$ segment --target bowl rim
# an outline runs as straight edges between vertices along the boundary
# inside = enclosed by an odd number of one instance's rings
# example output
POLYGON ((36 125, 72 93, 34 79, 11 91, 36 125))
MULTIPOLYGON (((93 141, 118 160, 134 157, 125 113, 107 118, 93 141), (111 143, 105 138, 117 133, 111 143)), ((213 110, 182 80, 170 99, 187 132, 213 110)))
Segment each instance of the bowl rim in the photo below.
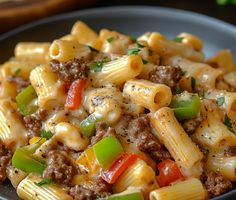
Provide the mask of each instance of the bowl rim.
MULTIPOLYGON (((133 6, 127 5, 129 6, 110 6, 95 8, 84 9, 66 13, 56 15, 37 20, 18 27, 0 35, 0 43, 7 39, 13 37, 19 33, 23 32, 29 29, 45 24, 50 23, 61 20, 73 18, 81 16, 90 15, 98 15, 106 13, 114 14, 118 15, 122 11, 129 12, 130 15, 137 15, 137 13, 141 13, 146 16, 157 16, 159 15, 163 17, 170 18, 170 14, 176 16, 174 17, 180 20, 183 19, 191 23, 196 22, 207 25, 210 25, 211 28, 220 28, 229 33, 236 36, 236 26, 227 22, 208 16, 190 11, 183 10, 179 9, 156 6, 137 5, 133 6), (148 12, 143 13, 144 10, 148 10, 148 12)), ((227 199, 232 198, 236 196, 236 189, 234 189, 220 196, 214 198, 211 200, 222 200, 227 197, 227 199)), ((6 196, 0 194, 0 199, 3 198, 7 200, 6 196)))
POLYGON ((210 25, 212 27, 219 28, 220 27, 226 31, 232 34, 236 34, 236 26, 227 22, 206 15, 184 10, 173 8, 164 7, 158 6, 147 6, 139 5, 131 6, 111 6, 95 8, 84 9, 66 13, 55 15, 34 21, 18 27, 0 35, 0 42, 8 38, 26 30, 43 24, 49 23, 63 19, 66 19, 80 16, 89 15, 104 14, 104 12, 109 13, 118 14, 122 11, 129 11, 131 15, 138 12, 143 14, 143 10, 148 10, 148 12, 145 12, 145 15, 160 15, 164 17, 168 18, 170 14, 176 16, 177 19, 184 19, 185 21, 194 22, 198 21, 199 23, 206 24, 210 25))

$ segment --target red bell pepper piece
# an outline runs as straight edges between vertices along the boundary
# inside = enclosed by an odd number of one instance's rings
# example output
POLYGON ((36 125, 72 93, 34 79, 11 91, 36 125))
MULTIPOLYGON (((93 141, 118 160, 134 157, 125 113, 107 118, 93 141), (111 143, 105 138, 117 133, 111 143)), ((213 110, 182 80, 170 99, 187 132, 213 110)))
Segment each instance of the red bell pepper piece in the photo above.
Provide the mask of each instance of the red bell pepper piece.
POLYGON ((175 161, 168 159, 166 159, 157 165, 157 167, 159 171, 159 175, 157 176, 157 180, 159 184, 161 187, 171 185, 169 184, 178 180, 182 180, 184 178, 175 161))
POLYGON ((81 104, 82 100, 82 94, 84 89, 86 85, 86 79, 81 79, 83 80, 78 79, 73 82, 70 87, 68 93, 66 100, 65 107, 69 109, 74 110, 78 108, 81 104))
POLYGON ((101 172, 101 176, 104 180, 110 184, 114 184, 120 175, 130 166, 134 163, 139 156, 134 154, 126 153, 126 152, 122 154, 117 160, 110 168, 106 170, 102 170, 101 172))

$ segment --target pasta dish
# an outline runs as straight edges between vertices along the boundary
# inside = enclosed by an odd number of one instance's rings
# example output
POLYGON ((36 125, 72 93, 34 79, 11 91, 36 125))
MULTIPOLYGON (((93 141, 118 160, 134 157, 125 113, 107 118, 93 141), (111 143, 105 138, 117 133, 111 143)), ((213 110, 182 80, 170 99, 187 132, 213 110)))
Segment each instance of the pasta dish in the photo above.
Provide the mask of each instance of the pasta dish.
POLYGON ((9 179, 20 199, 29 200, 146 200, 204 200, 223 194, 233 189, 233 183, 236 179, 236 64, 230 50, 226 49, 221 50, 211 57, 206 59, 203 52, 203 42, 197 36, 183 32, 171 40, 158 32, 147 32, 137 38, 107 29, 101 29, 98 34, 82 21, 77 21, 73 26, 70 33, 51 42, 21 42, 16 45, 14 56, 0 66, 0 184, 9 179))

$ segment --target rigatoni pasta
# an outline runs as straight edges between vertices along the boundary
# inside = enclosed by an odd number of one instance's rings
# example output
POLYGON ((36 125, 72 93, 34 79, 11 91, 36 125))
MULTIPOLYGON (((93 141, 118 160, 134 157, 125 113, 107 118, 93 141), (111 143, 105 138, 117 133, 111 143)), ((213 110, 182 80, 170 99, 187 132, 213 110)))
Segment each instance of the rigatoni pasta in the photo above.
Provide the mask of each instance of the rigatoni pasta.
POLYGON ((27 144, 28 136, 28 132, 24 126, 22 122, 22 121, 17 113, 16 109, 16 105, 11 100, 3 99, 1 100, 0 101, 0 137, 1 141, 3 141, 5 145, 14 150, 17 147, 23 146, 23 145, 27 144))
POLYGON ((86 46, 81 44, 76 41, 70 40, 55 40, 51 45, 49 51, 50 56, 52 59, 56 59, 60 61, 67 61, 73 58, 77 58, 86 57, 90 56, 90 49, 86 46))
POLYGON ((41 179, 39 177, 31 175, 29 175, 23 180, 22 180, 17 188, 17 194, 18 194, 20 198, 27 200, 35 199, 42 200, 52 200, 56 199, 65 200, 72 200, 72 197, 71 197, 67 194, 60 188, 54 185, 55 186, 45 186, 41 187, 36 185, 35 183, 40 182, 41 179))
POLYGON ((62 86, 57 80, 57 79, 56 75, 52 72, 48 66, 47 66, 41 65, 43 66, 39 66, 32 71, 30 75, 30 79, 35 90, 38 96, 38 104, 41 106, 52 106, 55 102, 59 103, 59 104, 64 102, 64 98, 62 86))
POLYGON ((177 42, 167 40, 164 36, 159 33, 154 32, 152 33, 145 33, 147 34, 137 39, 141 41, 143 41, 141 40, 147 41, 152 50, 157 52, 161 57, 168 57, 176 55, 179 55, 185 58, 187 58, 194 61, 198 61, 200 62, 204 60, 204 54, 201 52, 199 52, 195 51, 193 47, 188 45, 185 45, 181 43, 175 43, 177 42))
POLYGON ((206 198, 206 193, 203 186, 199 180, 195 178, 194 178, 178 183, 175 184, 175 185, 162 188, 155 190, 150 193, 150 200, 167 200, 171 199, 182 200, 194 199, 195 200, 201 200, 206 198))
POLYGON ((207 161, 207 168, 208 170, 212 170, 216 172, 219 172, 230 180, 233 181, 235 181, 236 179, 236 174, 235 170, 236 164, 236 157, 234 156, 226 156, 221 153, 216 152, 212 151, 208 156, 207 161))
POLYGON ((18 43, 15 48, 15 55, 17 60, 22 60, 33 61, 37 63, 43 63, 47 62, 49 54, 49 51, 50 43, 44 42, 45 43, 27 42, 20 42, 22 43, 18 43))
POLYGON ((182 170, 182 172, 187 174, 190 176, 198 177, 202 172, 202 170, 200 166, 199 171, 193 171, 192 175, 187 173, 192 170, 189 169, 194 169, 195 165, 198 168, 203 155, 202 154, 198 148, 191 140, 187 135, 176 119, 173 112, 170 108, 164 107, 163 107, 156 112, 152 118, 152 124, 156 131, 158 135, 163 141, 166 147, 179 165, 182 170))
POLYGON ((219 148, 220 146, 226 143, 227 145, 234 146, 236 145, 236 137, 232 131, 231 131, 218 119, 211 113, 212 114, 208 114, 206 119, 204 120, 203 121, 199 127, 193 135, 192 138, 200 144, 204 146, 207 146, 208 148, 215 149, 219 148))
POLYGON ((108 83, 112 83, 117 85, 121 85, 122 84, 126 81, 130 79, 134 78, 140 74, 142 70, 143 66, 143 65, 142 61, 140 57, 135 55, 132 55, 128 56, 123 56, 113 61, 104 64, 102 69, 101 72, 97 72, 91 73, 92 81, 95 86, 101 86, 108 83))
POLYGON ((207 90, 211 88, 215 88, 216 86, 216 81, 219 76, 222 75, 222 71, 219 69, 215 69, 212 67, 204 63, 201 63, 193 62, 187 59, 183 58, 179 56, 174 56, 176 57, 171 57, 167 58, 164 62, 166 65, 170 65, 179 66, 185 74, 185 76, 192 78, 194 78, 196 81, 196 88, 199 87, 204 89, 207 90))
POLYGON ((84 199, 93 200, 122 200, 126 199, 139 200, 203 200, 223 194, 232 189, 233 183, 236 179, 236 99, 235 62, 230 50, 223 50, 206 61, 203 50, 203 41, 192 33, 183 32, 171 39, 158 32, 147 32, 136 39, 128 35, 110 29, 101 29, 98 33, 82 21, 76 21, 69 33, 50 42, 21 42, 16 45, 14 57, 3 63, 0 72, 0 184, 8 178, 11 182, 20 198, 28 200, 80 200, 84 199))
POLYGON ((84 44, 91 45, 95 42, 98 37, 97 33, 89 27, 85 23, 81 21, 77 21, 73 26, 71 31, 71 35, 81 44, 84 44))
POLYGON ((170 104, 172 95, 171 92, 170 88, 162 84, 155 84, 151 82, 142 79, 138 80, 132 79, 134 80, 130 80, 125 83, 123 91, 123 95, 131 99, 131 101, 148 109, 153 112, 162 107, 167 106, 170 104))

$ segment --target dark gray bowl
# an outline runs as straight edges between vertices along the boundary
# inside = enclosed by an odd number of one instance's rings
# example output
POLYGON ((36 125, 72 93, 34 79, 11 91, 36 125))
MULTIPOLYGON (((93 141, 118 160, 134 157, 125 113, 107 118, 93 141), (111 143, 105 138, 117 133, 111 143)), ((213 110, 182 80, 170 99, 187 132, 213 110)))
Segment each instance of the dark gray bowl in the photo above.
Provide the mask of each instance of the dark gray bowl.
MULTIPOLYGON (((233 26, 218 20, 205 16, 190 12, 180 10, 156 7, 136 6, 125 6, 123 7, 110 7, 73 12, 68 14, 60 15, 45 19, 26 25, 0 36, 0 62, 6 61, 13 53, 14 47, 17 42, 24 41, 50 41, 69 33, 71 27, 76 20, 83 20, 96 30, 106 27, 112 29, 135 36, 139 35, 146 31, 157 31, 162 33, 173 39, 178 33, 185 31, 198 35, 203 40, 205 45, 204 49, 207 56, 213 55, 217 51, 223 48, 230 48, 236 58, 236 28, 233 26)), ((14 200, 18 199, 14 190, 7 182, 6 184, 0 187, 0 199, 14 200)), ((236 199, 236 190, 231 190, 233 191, 213 199, 216 200, 236 199)))

